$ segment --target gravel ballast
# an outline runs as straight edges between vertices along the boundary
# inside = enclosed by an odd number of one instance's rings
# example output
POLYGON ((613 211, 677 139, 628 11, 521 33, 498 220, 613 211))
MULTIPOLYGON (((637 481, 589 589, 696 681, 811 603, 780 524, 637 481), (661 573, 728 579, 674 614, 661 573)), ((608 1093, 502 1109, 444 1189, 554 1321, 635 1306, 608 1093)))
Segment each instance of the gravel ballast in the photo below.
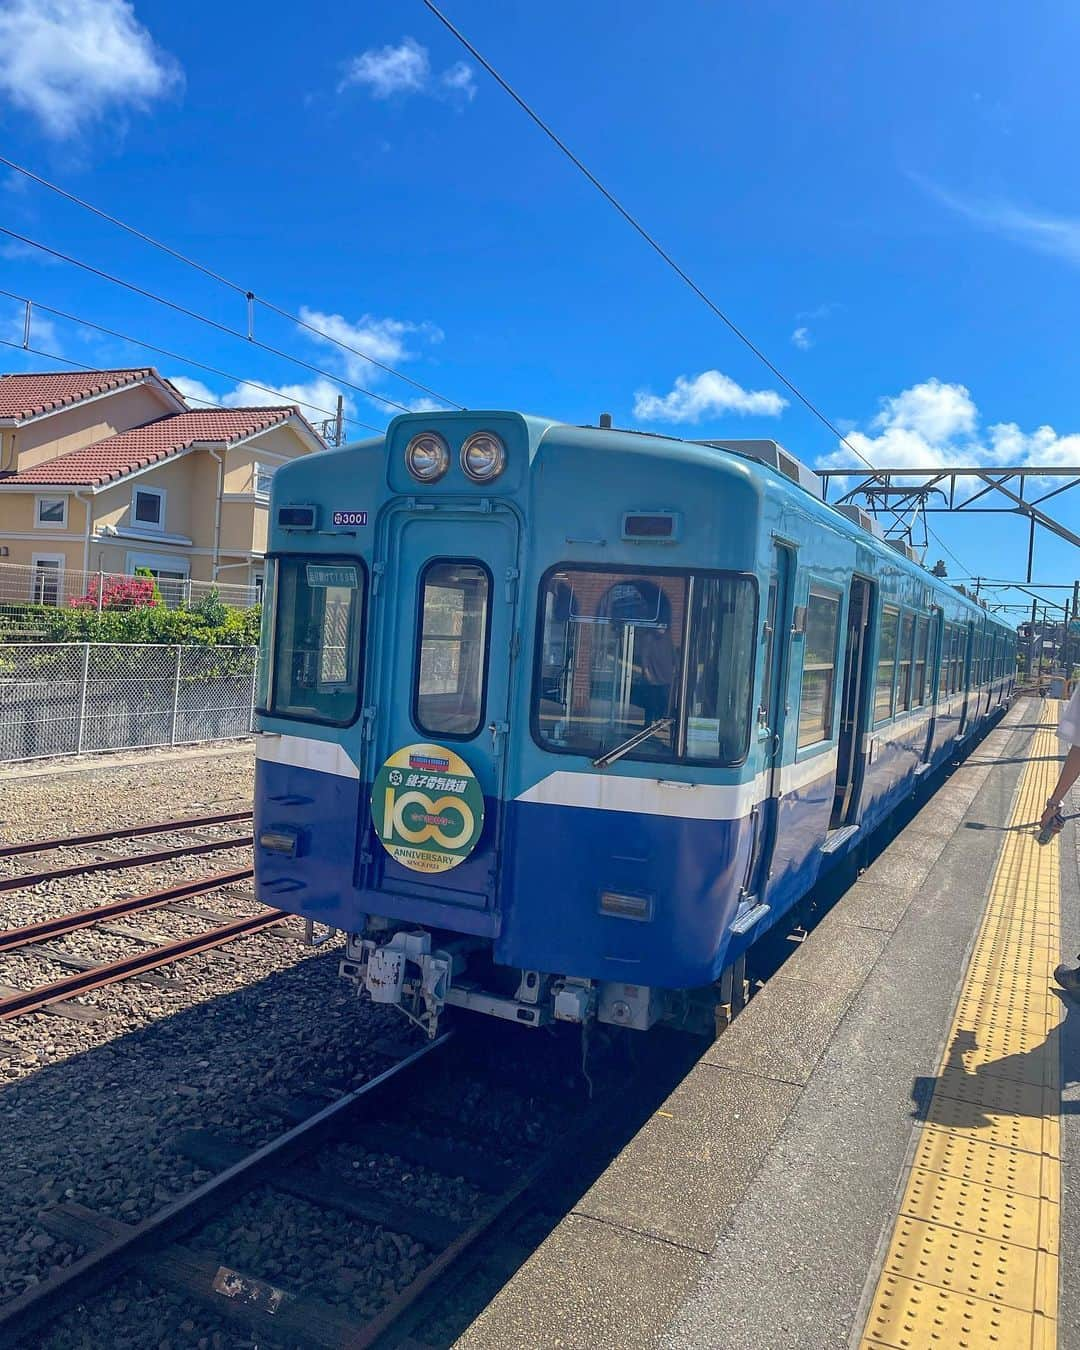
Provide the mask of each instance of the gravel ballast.
MULTIPOLYGON (((169 1146, 183 1129, 208 1128, 251 1145, 274 1136, 287 1124, 274 1107, 310 1087, 358 1085, 387 1062, 365 1048, 374 1037, 402 1030, 397 1014, 360 1005, 337 973, 338 943, 313 951, 301 945, 302 922, 292 918, 281 926, 157 971, 152 983, 129 981, 90 992, 79 999, 95 1021, 41 1012, 0 1024, 0 1081, 4 1126, 0 1143, 0 1302, 11 1298, 70 1262, 75 1251, 40 1227, 37 1214, 49 1205, 71 1200, 130 1223, 143 1219, 206 1176, 169 1146)), ((246 744, 228 755, 157 754, 111 767, 103 757, 88 771, 33 777, 0 777, 1 844, 250 807, 253 753, 246 744)), ((203 875, 250 866, 250 849, 236 850, 60 881, 0 894, 0 927, 13 927, 203 875)), ((148 836, 98 847, 1 860, 3 876, 105 856, 126 856, 181 845, 192 838, 222 838, 246 832, 246 822, 178 834, 148 836)), ((56 940, 54 950, 105 961, 132 954, 146 944, 94 929, 56 940)), ((0 983, 23 988, 72 973, 53 961, 15 951, 0 956, 0 983)), ((217 923, 152 909, 117 921, 121 926, 174 940, 217 923)), ((193 900, 215 915, 239 917, 261 909, 241 886, 193 900)), ((230 1331, 224 1345, 250 1345, 250 1338, 230 1331)))

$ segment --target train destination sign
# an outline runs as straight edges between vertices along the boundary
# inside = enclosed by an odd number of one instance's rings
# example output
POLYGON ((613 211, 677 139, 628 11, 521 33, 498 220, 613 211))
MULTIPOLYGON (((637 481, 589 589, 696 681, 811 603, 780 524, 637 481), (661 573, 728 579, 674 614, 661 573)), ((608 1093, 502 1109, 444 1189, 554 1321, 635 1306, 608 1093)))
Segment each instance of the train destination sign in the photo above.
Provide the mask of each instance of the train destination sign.
POLYGON ((374 823, 382 846, 402 866, 418 872, 439 873, 457 866, 472 852, 480 836, 484 818, 484 794, 467 763, 450 749, 424 742, 399 749, 386 760, 375 779, 371 800, 374 823))
POLYGON ((308 586, 312 588, 326 588, 339 587, 356 590, 359 584, 357 568, 351 565, 328 565, 307 563, 306 568, 306 578, 308 586))

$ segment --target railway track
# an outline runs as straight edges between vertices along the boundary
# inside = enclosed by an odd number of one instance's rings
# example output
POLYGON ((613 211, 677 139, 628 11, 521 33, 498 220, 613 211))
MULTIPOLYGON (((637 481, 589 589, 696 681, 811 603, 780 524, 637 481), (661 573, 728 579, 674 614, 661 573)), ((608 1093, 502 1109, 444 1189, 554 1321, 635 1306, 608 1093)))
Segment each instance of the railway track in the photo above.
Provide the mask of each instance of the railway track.
POLYGON ((120 827, 104 831, 12 844, 0 848, 0 858, 43 852, 69 847, 79 847, 120 839, 130 839, 153 834, 174 832, 198 827, 229 823, 253 817, 251 809, 198 817, 184 817, 167 821, 120 827))
MULTIPOLYGON (((86 1303, 132 1273, 147 1287, 181 1296, 189 1318, 240 1325, 263 1346, 332 1350, 449 1344, 447 1331, 434 1329, 464 1290, 476 1285, 480 1269, 494 1260, 506 1277, 558 1218, 555 1180, 617 1119, 624 1137, 637 1123, 626 1107, 625 1081, 590 1104, 580 1089, 567 1093, 565 1076, 542 1098, 526 1062, 536 1043, 515 1053, 517 1082, 509 1088, 491 1072, 489 1049, 469 1052, 451 1030, 418 1048, 373 1047, 395 1061, 373 1079, 312 1111, 309 1098, 277 1106, 285 1116, 306 1115, 254 1151, 208 1130, 185 1131, 174 1139, 173 1148, 212 1177, 140 1223, 126 1223, 69 1202, 42 1213, 40 1223, 51 1234, 86 1250, 69 1268, 0 1308, 0 1347, 49 1344, 42 1333, 51 1321, 78 1306, 81 1321, 91 1315, 86 1303), (360 1278, 342 1241, 342 1268, 305 1272, 312 1278, 288 1281, 275 1272, 272 1241, 254 1255, 248 1240, 252 1231, 276 1231, 286 1224, 280 1212, 295 1202, 316 1215, 332 1215, 369 1240, 374 1236, 403 1254, 406 1273, 393 1287, 379 1289, 368 1312, 359 1313, 333 1291, 344 1273, 360 1278), (458 1212, 448 1213, 401 1186, 417 1171, 436 1195, 441 1181, 469 1194, 458 1212), (521 1118, 537 1125, 534 1139, 506 1129, 496 1105, 509 1092, 528 1097, 521 1118), (449 1103, 447 1086, 481 1107, 464 1121, 449 1103), (520 1235, 522 1222, 536 1208, 550 1213, 531 1239, 520 1235), (250 1217, 260 1205, 270 1220, 261 1226, 250 1217), (367 1164, 348 1160, 359 1149, 367 1164)), ((115 1292, 98 1307, 120 1310, 116 1334, 131 1337, 122 1310, 141 1301, 115 1297, 115 1292)))
MULTIPOLYGON (((253 915, 231 918, 185 905, 190 898, 243 883, 253 877, 253 869, 247 867, 215 874, 18 927, 0 931, 0 953, 21 952, 71 969, 73 974, 26 989, 0 984, 0 1022, 42 1009, 59 1009, 69 1016, 93 1018, 93 1011, 70 1001, 81 994, 125 979, 144 979, 161 967, 277 925, 290 916, 282 910, 264 909, 253 915), (114 919, 159 908, 169 908, 194 918, 219 921, 213 928, 169 942, 153 942, 135 930, 106 927, 114 919), (111 962, 96 962, 44 943, 94 926, 144 945, 147 949, 111 962)), ((43 882, 141 866, 250 846, 251 835, 214 840, 200 840, 167 849, 115 858, 101 858, 0 879, 0 892, 28 888, 43 882)), ((249 810, 173 820, 17 844, 0 850, 0 858, 99 845, 108 842, 228 823, 252 817, 249 810)))

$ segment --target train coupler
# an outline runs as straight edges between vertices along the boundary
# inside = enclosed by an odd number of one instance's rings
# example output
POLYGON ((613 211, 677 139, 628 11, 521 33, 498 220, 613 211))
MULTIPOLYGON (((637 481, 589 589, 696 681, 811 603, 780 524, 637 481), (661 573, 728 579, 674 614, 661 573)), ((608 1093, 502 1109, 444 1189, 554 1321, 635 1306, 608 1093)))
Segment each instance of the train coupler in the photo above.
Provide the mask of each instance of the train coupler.
POLYGON ((432 951, 430 934, 423 931, 406 932, 398 931, 385 945, 350 933, 346 958, 341 964, 341 973, 358 985, 360 994, 367 996, 373 1003, 394 1006, 432 1040, 437 1034, 440 1017, 447 1001, 453 970, 453 960, 449 953, 440 950, 432 951))

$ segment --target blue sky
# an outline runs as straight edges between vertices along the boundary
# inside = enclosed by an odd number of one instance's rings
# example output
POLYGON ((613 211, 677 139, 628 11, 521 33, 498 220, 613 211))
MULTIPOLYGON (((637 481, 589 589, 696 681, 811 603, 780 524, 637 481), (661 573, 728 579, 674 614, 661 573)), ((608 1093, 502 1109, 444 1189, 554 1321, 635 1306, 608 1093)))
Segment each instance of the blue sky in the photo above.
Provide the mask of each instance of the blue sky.
MULTIPOLYGON (((1080 302, 1080 178, 1068 171, 1080 133, 1074 69, 1080 10, 1039 0, 978 7, 965 0, 890 6, 849 3, 683 3, 447 0, 448 13, 752 338, 875 463, 1080 463, 1074 325, 1080 302)), ((354 6, 95 0, 0 0, 0 151, 462 404, 521 408, 581 422, 610 409, 617 423, 690 436, 774 436, 810 463, 842 462, 843 448, 656 258, 416 0, 354 6)), ((339 385, 0 237, 0 286, 322 406, 339 385)), ((242 298, 14 174, 0 177, 0 223, 240 329, 247 323, 242 298)), ((267 396, 68 323, 37 318, 34 343, 84 364, 154 364, 197 394, 249 403, 267 396)), ((936 520, 934 525, 968 570, 996 577, 1022 575, 1027 530, 1019 519, 936 520)), ((256 333, 269 344, 410 406, 419 391, 262 310, 256 333)), ((1071 545, 1041 537, 1036 579, 1071 581, 1080 565, 1071 545)), ((353 419, 381 426, 391 410, 344 387, 353 419)), ((0 301, 0 337, 21 339, 19 307, 0 301)), ((2 370, 50 365, 1 348, 2 370)), ((1080 531, 1080 494, 1058 507, 1080 531)))

